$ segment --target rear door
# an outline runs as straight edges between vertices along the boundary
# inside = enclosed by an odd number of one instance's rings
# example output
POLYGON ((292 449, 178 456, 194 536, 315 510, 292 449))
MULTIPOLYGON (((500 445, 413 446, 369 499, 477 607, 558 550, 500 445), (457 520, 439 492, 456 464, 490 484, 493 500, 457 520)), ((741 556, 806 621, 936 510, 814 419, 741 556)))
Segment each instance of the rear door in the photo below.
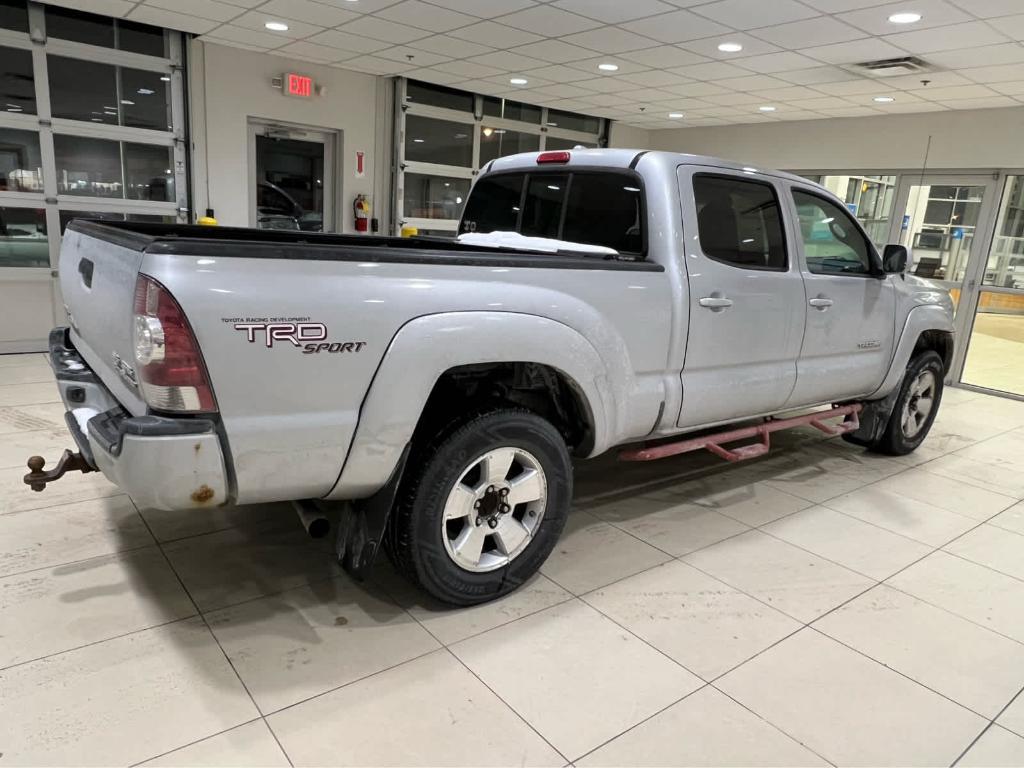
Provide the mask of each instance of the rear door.
POLYGON ((689 329, 682 375, 683 399, 677 425, 687 427, 726 421, 779 410, 789 398, 796 381, 796 364, 803 332, 806 301, 800 269, 788 252, 781 191, 770 178, 712 168, 681 166, 677 172, 684 227, 684 250, 688 280, 689 329))
POLYGON ((895 313, 895 292, 891 281, 900 277, 882 275, 880 260, 870 240, 844 206, 814 188, 792 185, 788 199, 794 209, 795 235, 800 253, 808 305, 803 344, 798 363, 797 385, 788 404, 794 406, 841 400, 869 394, 881 384, 893 354, 895 313))

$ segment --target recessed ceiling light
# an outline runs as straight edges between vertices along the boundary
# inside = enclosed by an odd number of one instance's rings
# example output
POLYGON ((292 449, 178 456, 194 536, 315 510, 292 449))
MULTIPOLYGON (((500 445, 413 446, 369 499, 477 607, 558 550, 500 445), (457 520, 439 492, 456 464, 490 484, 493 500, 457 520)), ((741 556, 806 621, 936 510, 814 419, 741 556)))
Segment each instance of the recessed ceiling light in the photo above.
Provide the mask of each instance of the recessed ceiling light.
POLYGON ((743 46, 741 44, 733 42, 726 42, 718 45, 718 50, 722 52, 731 53, 739 52, 743 50, 743 46))
POLYGON ((265 28, 272 31, 277 31, 281 32, 286 31, 289 29, 288 25, 282 22, 271 21, 265 23, 265 28))
POLYGON ((901 12, 893 14, 888 17, 888 21, 895 24, 909 24, 918 22, 922 18, 921 14, 914 12, 901 12))
POLYGON ((678 112, 671 112, 667 114, 670 119, 680 119, 684 117, 684 113, 678 112))
POLYGON ((598 69, 605 71, 613 72, 618 70, 619 68, 618 64, 608 63, 602 63, 598 65, 598 69))
POLYGON ((773 112, 777 110, 776 106, 765 105, 758 108, 760 112, 773 112))
POLYGON ((527 79, 519 77, 511 78, 509 82, 514 85, 525 85, 529 82, 527 79))
POLYGON ((890 103, 895 101, 895 98, 890 96, 878 96, 873 98, 873 101, 880 103, 890 103))

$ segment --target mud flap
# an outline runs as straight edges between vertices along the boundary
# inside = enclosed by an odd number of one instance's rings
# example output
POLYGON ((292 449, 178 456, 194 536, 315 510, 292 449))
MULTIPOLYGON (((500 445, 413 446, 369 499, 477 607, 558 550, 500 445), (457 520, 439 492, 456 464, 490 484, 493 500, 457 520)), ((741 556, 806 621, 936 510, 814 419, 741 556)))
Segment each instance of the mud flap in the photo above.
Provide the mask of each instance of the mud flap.
POLYGON ((847 441, 870 449, 880 440, 885 431, 900 393, 902 386, 897 386, 889 395, 880 400, 865 402, 863 409, 859 414, 860 428, 843 436, 847 441))
POLYGON ((336 554, 338 562, 353 578, 362 581, 369 572, 381 544, 400 484, 410 449, 407 444, 387 484, 371 497, 353 502, 344 506, 340 515, 336 545, 336 554))

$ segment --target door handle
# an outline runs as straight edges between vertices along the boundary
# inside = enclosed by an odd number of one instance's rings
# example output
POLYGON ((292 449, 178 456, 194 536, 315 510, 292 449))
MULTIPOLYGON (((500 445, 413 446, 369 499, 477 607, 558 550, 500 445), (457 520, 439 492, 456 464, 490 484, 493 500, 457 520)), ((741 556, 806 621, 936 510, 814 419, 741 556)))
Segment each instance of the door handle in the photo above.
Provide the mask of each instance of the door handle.
POLYGON ((719 311, 724 309, 733 305, 733 301, 727 298, 719 296, 712 296, 699 299, 700 306, 711 309, 714 311, 719 311))
POLYGON ((823 311, 834 304, 834 300, 820 296, 819 297, 813 298, 808 301, 809 305, 819 310, 823 311))

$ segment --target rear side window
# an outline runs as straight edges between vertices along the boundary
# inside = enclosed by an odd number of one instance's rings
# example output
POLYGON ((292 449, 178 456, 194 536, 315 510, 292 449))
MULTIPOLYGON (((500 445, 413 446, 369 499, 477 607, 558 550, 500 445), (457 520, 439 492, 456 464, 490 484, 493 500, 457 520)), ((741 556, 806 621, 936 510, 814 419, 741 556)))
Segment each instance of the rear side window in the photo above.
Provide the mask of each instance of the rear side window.
POLYGON ((525 236, 545 237, 583 244, 610 247, 623 254, 640 255, 644 249, 642 192, 637 179, 632 174, 609 172, 563 172, 552 172, 499 174, 481 179, 473 189, 460 226, 460 232, 516 231, 525 236))
POLYGON ((708 258, 741 268, 782 271, 787 268, 786 248, 778 199, 774 189, 770 184, 732 177, 705 175, 694 176, 693 184, 701 249, 708 258))

